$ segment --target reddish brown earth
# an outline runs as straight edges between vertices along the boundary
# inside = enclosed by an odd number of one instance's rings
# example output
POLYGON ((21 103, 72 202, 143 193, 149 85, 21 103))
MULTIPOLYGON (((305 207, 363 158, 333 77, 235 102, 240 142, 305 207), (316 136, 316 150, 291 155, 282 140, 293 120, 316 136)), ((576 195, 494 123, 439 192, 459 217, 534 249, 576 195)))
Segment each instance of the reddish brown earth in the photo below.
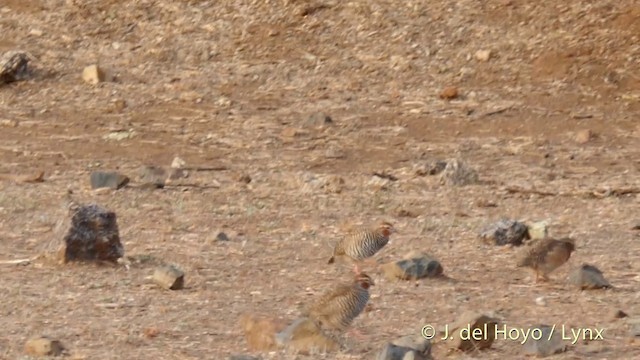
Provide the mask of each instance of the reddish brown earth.
MULTIPOLYGON (((467 309, 491 313, 510 326, 523 327, 540 322, 578 328, 606 328, 603 340, 572 344, 558 359, 639 359, 640 341, 631 337, 626 320, 612 317, 616 309, 640 317, 640 231, 632 229, 640 220, 640 2, 631 0, 534 2, 521 0, 459 1, 198 1, 8 0, 0 4, 0 51, 23 49, 35 57, 31 79, 0 87, 0 261, 28 258, 53 249, 63 238, 67 219, 62 197, 70 188, 79 202, 97 202, 116 212, 127 256, 176 263, 186 272, 186 289, 168 293, 148 284, 154 261, 129 267, 58 266, 37 260, 27 266, 2 265, 0 358, 18 359, 29 336, 48 335, 61 340, 75 359, 204 359, 248 352, 238 321, 244 312, 295 317, 299 307, 348 274, 348 269, 325 265, 333 245, 347 225, 389 218, 401 232, 378 257, 380 262, 398 258, 413 250, 425 251, 441 260, 450 281, 388 282, 374 270, 373 309, 353 324, 369 337, 338 354, 325 355, 326 359, 373 359, 387 340, 419 332, 424 324, 445 325, 467 309), (489 247, 476 238, 480 230, 503 215, 524 221, 549 220, 551 236, 575 236, 579 247, 567 265, 554 272, 550 286, 532 286, 527 272, 514 267, 518 250, 489 247), (152 191, 131 187, 109 192, 93 192, 87 184, 91 170, 116 169, 133 177, 141 164, 168 165, 176 155, 192 166, 224 167, 228 170, 191 172, 182 182, 194 185, 152 191), (417 177, 413 168, 431 159, 462 158, 478 171, 483 183, 459 188, 440 185, 436 176, 417 177), (583 293, 565 285, 567 272, 585 262, 598 266, 616 289, 583 293), (108 72, 109 81, 93 86, 81 81, 82 68, 97 62, 108 72), (335 123, 320 129, 306 126, 307 117, 318 110, 329 114, 335 123), (387 171, 399 178, 382 189, 369 183, 373 172, 387 171), (133 137, 116 142, 102 138, 114 130, 133 130, 133 137), (44 171, 44 183, 25 183, 10 179, 44 171), (450 100, 440 99, 440 91, 454 85, 460 97, 450 100), (580 131, 591 130, 596 136, 585 143, 577 141, 580 131), (230 233, 230 242, 215 242, 218 229, 230 233), (475 58, 478 50, 492 51, 487 62, 475 58), (243 174, 252 177, 249 185, 238 180, 243 174), (327 177, 334 182, 323 188, 321 181, 327 177), (415 215, 402 218, 400 209, 415 215)), ((502 340, 475 358, 492 359, 522 357, 518 342, 502 340)), ((471 358, 439 344, 434 347, 435 358, 471 358)), ((268 359, 313 358, 273 353, 261 355, 268 359)))

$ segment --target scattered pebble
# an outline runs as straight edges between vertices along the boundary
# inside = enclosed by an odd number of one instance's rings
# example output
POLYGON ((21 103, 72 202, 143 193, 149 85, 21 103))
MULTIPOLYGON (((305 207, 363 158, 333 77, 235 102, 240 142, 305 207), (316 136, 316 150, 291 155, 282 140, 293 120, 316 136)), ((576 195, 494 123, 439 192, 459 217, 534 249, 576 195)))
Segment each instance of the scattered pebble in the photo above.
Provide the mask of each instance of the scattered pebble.
POLYGON ((287 127, 282 130, 280 134, 281 138, 285 139, 286 140, 302 136, 307 135, 307 132, 297 128, 291 127, 287 127))
POLYGON ((26 79, 28 75, 28 64, 32 58, 25 52, 19 51, 9 51, 0 56, 0 85, 26 79))
POLYGON ((164 188, 166 181, 168 177, 166 169, 156 166, 145 165, 141 167, 138 171, 139 180, 143 187, 158 188, 164 188))
POLYGON ((29 35, 35 36, 38 37, 43 35, 45 33, 42 30, 38 29, 30 29, 29 31, 29 35))
POLYGON ((420 212, 419 210, 403 207, 404 206, 399 206, 395 208, 393 212, 396 217, 400 217, 415 218, 419 216, 420 212))
POLYGON ((615 312, 614 310, 613 318, 618 319, 624 318, 628 317, 628 314, 621 310, 616 310, 615 312))
POLYGON ((415 175, 419 176, 436 175, 440 174, 445 169, 447 165, 447 161, 437 160, 431 160, 433 161, 428 161, 414 166, 414 171, 415 175))
POLYGON ((17 120, 11 119, 0 119, 0 126, 3 127, 16 127, 20 124, 19 123, 17 120))
POLYGON ((545 357, 566 351, 566 345, 563 341, 561 334, 557 329, 552 331, 552 327, 546 325, 541 324, 533 326, 529 329, 532 335, 528 337, 522 348, 525 354, 530 355, 535 355, 538 357, 545 357), (535 337, 533 335, 535 331, 535 337))
POLYGON ((47 337, 36 337, 28 340, 25 344, 24 350, 26 354, 39 357, 46 356, 60 356, 65 350, 61 342, 57 340, 51 339, 47 337))
POLYGON ((262 357, 258 357, 247 355, 231 355, 228 360, 262 360, 262 357))
POLYGON ((239 177, 238 181, 243 183, 248 184, 252 181, 252 179, 248 174, 244 174, 239 177))
POLYGON ((490 200, 484 199, 480 199, 476 201, 476 205, 477 207, 488 208, 498 207, 498 204, 490 200))
POLYGON ((541 221, 539 222, 531 223, 527 224, 527 232, 530 239, 534 240, 548 238, 548 221, 541 221))
POLYGON ((626 321, 629 326, 629 332, 630 336, 635 337, 640 337, 640 317, 636 317, 634 318, 630 318, 626 321))
POLYGON ((179 168, 171 168, 168 176, 167 183, 171 180, 177 180, 187 178, 189 175, 189 171, 179 168))
POLYGON ((302 174, 298 179, 301 184, 300 188, 303 193, 314 193, 319 190, 321 190, 326 193, 341 193, 345 186, 345 180, 341 177, 337 175, 323 175, 306 172, 302 174))
POLYGON ((453 86, 450 86, 445 88, 440 92, 439 97, 442 99, 447 100, 451 100, 456 98, 460 95, 459 94, 457 87, 453 86))
POLYGON ((125 186, 129 183, 130 179, 128 177, 117 172, 111 172, 95 171, 90 174, 90 184, 92 189, 106 188, 115 189, 119 189, 125 186))
POLYGON ((165 289, 170 290, 179 290, 184 288, 184 277, 185 275, 183 271, 177 267, 173 265, 163 265, 156 268, 152 277, 153 282, 165 289))
POLYGON ((186 163, 182 158, 178 157, 174 157, 171 164, 171 168, 176 169, 183 169, 186 165, 186 163))
POLYGON ((82 74, 82 79, 86 82, 90 84, 95 85, 101 82, 105 81, 105 73, 97 64, 93 64, 84 68, 82 74))
POLYGON ((193 102, 198 103, 202 102, 203 98, 202 94, 199 93, 195 91, 185 91, 180 93, 179 98, 181 100, 187 102, 193 102))
POLYGON ((132 130, 116 130, 118 131, 113 131, 103 136, 103 139, 108 140, 121 141, 127 139, 129 139, 135 136, 135 132, 132 130))
POLYGON ((225 108, 227 108, 231 106, 233 102, 232 101, 231 99, 225 96, 222 96, 217 99, 216 98, 215 104, 220 107, 225 108))
POLYGON ((157 337, 160 333, 160 331, 158 328, 154 327, 146 327, 143 329, 143 333, 144 337, 149 339, 157 337))
POLYGON ((123 99, 117 99, 112 102, 113 109, 117 112, 121 112, 125 109, 126 109, 128 105, 126 101, 123 99))
POLYGON ((0 174, 0 180, 7 180, 12 181, 15 183, 37 183, 44 182, 44 171, 39 171, 35 172, 22 174, 0 174))
POLYGON ((228 236, 225 232, 219 232, 216 236, 215 240, 216 239, 218 241, 228 241, 230 240, 228 236))
POLYGON ((489 61, 492 55, 492 51, 490 50, 478 50, 475 54, 475 58, 479 61, 485 62, 489 61))
POLYGON ((406 347, 400 346, 390 343, 386 343, 376 358, 376 360, 399 360, 422 359, 428 359, 424 357, 417 357, 417 352, 413 349, 406 347))
POLYGON ((428 277, 437 277, 443 275, 443 268, 440 262, 428 255, 421 253, 412 252, 403 259, 398 261, 393 261, 382 265, 381 269, 387 278, 390 279, 415 280, 428 277))
POLYGON ((489 225, 484 229, 482 231, 479 236, 486 244, 502 246, 509 244, 516 246, 522 245, 524 241, 530 239, 527 226, 524 223, 509 219, 503 218, 498 221, 489 225))
POLYGON ((477 172, 460 159, 454 159, 448 162, 441 174, 440 182, 444 185, 455 186, 464 186, 479 183, 479 178, 477 172))
POLYGON ((328 147, 330 148, 326 149, 324 154, 325 158, 332 159, 341 159, 346 157, 346 155, 344 151, 338 148, 334 147, 328 147))
POLYGON ((431 341, 420 335, 417 336, 413 335, 405 336, 392 341, 386 344, 378 355, 377 360, 407 360, 411 359, 418 360, 425 360, 432 359, 431 354, 431 341))
POLYGON ((612 287, 610 283, 605 279, 602 272, 596 267, 592 265, 588 264, 582 264, 579 268, 575 269, 569 276, 569 282, 574 285, 583 290, 596 289, 607 289, 612 287))
POLYGON ((388 190, 391 185, 392 181, 392 180, 374 175, 373 175, 367 183, 367 185, 371 188, 376 191, 381 191, 388 190))
POLYGON ((575 141, 579 144, 585 144, 589 142, 595 138, 596 136, 594 132, 593 132, 589 129, 578 131, 575 136, 575 141))
POLYGON ((449 326, 449 331, 450 337, 446 344, 452 348, 465 352, 469 352, 486 349, 490 348, 495 340, 496 333, 495 328, 498 323, 496 319, 483 314, 471 311, 467 311, 461 315, 455 323, 449 326), (474 334, 479 336, 468 336, 474 334))
POLYGON ((333 124, 333 120, 330 116, 323 112, 315 112, 310 115, 307 119, 306 124, 313 127, 322 127, 333 124))

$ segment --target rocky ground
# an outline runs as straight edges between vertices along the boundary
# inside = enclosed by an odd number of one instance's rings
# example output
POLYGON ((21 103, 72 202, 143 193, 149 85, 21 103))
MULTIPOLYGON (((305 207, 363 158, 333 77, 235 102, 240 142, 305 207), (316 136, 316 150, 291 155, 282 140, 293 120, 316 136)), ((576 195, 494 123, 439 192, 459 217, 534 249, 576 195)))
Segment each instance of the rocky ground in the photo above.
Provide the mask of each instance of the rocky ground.
MULTIPOLYGON (((0 3, 0 52, 19 49, 29 53, 31 74, 26 80, 0 85, 0 261, 28 258, 53 250, 63 239, 69 219, 64 199, 69 189, 80 203, 97 202, 115 213, 129 266, 56 265, 37 260, 20 265, 3 263, 2 270, 0 358, 21 359, 27 338, 44 334, 60 340, 75 359, 201 359, 247 353, 267 359, 322 358, 278 353, 251 353, 239 324, 242 313, 267 314, 293 319, 301 307, 348 274, 348 269, 326 265, 332 245, 349 226, 388 219, 401 231, 377 258, 381 264, 420 250, 439 260, 447 280, 389 281, 376 270, 370 310, 353 324, 368 336, 326 359, 373 359, 390 339, 418 333, 424 325, 444 326, 469 310, 488 313, 514 328, 540 323, 577 328, 605 328, 603 340, 576 342, 556 359, 638 359, 640 341, 628 321, 613 316, 620 309, 632 318, 640 316, 640 200, 640 2, 636 0, 532 2, 520 0, 458 1, 215 1, 11 0, 0 3), (527 222, 548 221, 550 235, 575 237, 577 250, 547 285, 533 285, 527 271, 514 267, 520 248, 496 247, 478 240, 483 227, 505 217, 527 222), (169 166, 175 157, 183 159, 188 172, 161 189, 141 188, 137 170, 144 165, 169 166), (436 160, 460 159, 478 173, 478 180, 461 187, 424 172, 436 160), (596 265, 615 288, 582 292, 567 284, 567 274, 584 263, 596 265), (186 273, 184 290, 159 290, 148 279, 157 263, 175 263, 186 273), (90 173, 111 170, 130 176, 130 183, 118 190, 92 190, 90 173), (83 80, 83 68, 97 64, 104 74, 98 85, 83 80), (216 239, 222 230, 230 239, 216 239)), ((446 342, 433 345, 434 358, 519 358, 524 352, 518 341, 499 340, 480 354, 450 352, 446 342)))

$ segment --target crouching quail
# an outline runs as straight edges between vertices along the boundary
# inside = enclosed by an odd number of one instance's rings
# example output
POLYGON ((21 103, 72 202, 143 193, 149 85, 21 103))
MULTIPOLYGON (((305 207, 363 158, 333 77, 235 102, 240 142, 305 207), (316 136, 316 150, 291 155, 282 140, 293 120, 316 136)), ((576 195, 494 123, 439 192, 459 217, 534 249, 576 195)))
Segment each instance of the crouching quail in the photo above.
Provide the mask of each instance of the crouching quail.
POLYGON ((324 294, 308 307, 302 311, 302 315, 306 316, 315 322, 320 329, 332 333, 343 333, 363 311, 370 298, 369 288, 374 285, 373 279, 365 273, 358 273, 350 283, 341 284, 324 294))

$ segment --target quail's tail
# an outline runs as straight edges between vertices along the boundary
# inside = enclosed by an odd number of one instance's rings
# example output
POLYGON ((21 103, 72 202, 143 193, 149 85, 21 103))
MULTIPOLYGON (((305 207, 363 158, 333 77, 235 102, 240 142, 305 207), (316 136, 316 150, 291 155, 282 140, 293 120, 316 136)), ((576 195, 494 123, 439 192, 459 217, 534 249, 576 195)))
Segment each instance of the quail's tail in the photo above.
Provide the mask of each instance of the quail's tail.
POLYGON ((332 256, 328 261, 327 263, 329 264, 333 264, 335 262, 335 258, 332 256))

